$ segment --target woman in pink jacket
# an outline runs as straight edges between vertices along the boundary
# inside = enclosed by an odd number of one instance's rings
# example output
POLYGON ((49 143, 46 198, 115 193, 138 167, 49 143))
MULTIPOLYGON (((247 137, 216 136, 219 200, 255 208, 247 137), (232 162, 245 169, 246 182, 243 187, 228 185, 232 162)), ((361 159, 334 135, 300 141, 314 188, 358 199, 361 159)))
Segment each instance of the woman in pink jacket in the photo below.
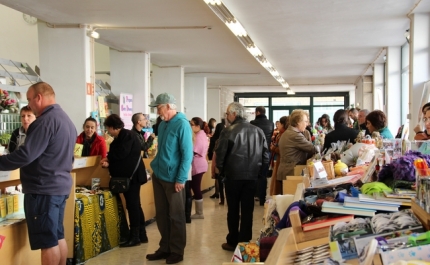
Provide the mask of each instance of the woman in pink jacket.
POLYGON ((194 196, 196 213, 190 217, 193 219, 204 219, 203 210, 203 202, 201 190, 201 182, 203 174, 208 170, 208 163, 206 159, 208 148, 208 141, 207 136, 203 129, 204 129, 204 123, 202 119, 198 117, 193 117, 190 122, 192 129, 193 133, 193 150, 194 154, 192 164, 192 175, 191 188, 193 192, 194 196))

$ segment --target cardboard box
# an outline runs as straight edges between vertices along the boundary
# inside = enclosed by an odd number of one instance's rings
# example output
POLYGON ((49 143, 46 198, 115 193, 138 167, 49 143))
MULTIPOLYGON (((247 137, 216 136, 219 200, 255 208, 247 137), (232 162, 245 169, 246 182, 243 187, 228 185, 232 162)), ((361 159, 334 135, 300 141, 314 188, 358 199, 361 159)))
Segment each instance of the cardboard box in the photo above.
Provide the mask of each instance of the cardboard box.
POLYGON ((336 239, 332 234, 333 225, 330 229, 330 235, 329 237, 331 242, 329 244, 332 258, 339 261, 344 260, 348 260, 358 258, 359 253, 363 251, 365 247, 373 238, 378 237, 382 237, 388 240, 389 239, 410 235, 412 233, 419 233, 424 231, 422 226, 415 227, 393 232, 379 234, 367 233, 369 234, 356 235, 348 238, 336 239))
POLYGON ((283 182, 283 194, 290 194, 294 195, 296 191, 297 185, 297 184, 302 183, 304 183, 304 187, 306 188, 310 186, 309 179, 303 176, 287 176, 285 181, 284 179, 283 182))

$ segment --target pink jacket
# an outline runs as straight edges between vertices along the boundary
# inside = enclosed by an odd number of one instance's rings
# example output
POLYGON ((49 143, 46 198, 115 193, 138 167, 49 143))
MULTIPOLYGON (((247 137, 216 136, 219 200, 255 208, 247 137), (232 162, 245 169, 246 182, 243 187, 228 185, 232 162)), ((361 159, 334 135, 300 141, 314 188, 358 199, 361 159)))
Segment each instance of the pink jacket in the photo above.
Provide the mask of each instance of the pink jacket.
POLYGON ((192 164, 192 176, 202 173, 206 172, 208 169, 208 163, 206 158, 208 147, 208 142, 206 134, 203 130, 200 130, 199 132, 195 134, 195 138, 193 150, 194 154, 192 164))

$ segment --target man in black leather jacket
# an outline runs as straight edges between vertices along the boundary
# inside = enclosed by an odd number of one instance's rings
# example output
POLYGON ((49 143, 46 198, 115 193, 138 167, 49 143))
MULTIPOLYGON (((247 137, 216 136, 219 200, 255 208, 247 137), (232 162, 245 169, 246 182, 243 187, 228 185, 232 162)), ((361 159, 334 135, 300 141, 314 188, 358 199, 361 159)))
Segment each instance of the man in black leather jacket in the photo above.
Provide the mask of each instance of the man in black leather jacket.
POLYGON ((254 204, 254 196, 261 166, 265 166, 269 163, 268 146, 263 131, 259 128, 250 124, 245 118, 245 108, 237 102, 229 103, 226 115, 227 120, 231 125, 222 131, 219 140, 216 150, 216 168, 215 172, 225 176, 225 189, 228 207, 227 221, 229 233, 226 238, 227 242, 221 245, 224 250, 234 251, 238 242, 246 242, 252 239, 252 231, 254 204))
MULTIPOLYGON (((267 146, 271 142, 271 138, 273 134, 274 128, 274 123, 269 120, 265 114, 266 111, 264 106, 258 106, 255 110, 255 120, 250 121, 251 124, 256 126, 263 130, 265 137, 267 146)), ((258 192, 257 190, 260 206, 263 206, 265 201, 266 196, 267 182, 267 173, 269 168, 269 164, 263 168, 261 168, 260 173, 261 174, 258 181, 258 192)), ((270 150, 268 150, 268 154, 270 158, 270 150)))

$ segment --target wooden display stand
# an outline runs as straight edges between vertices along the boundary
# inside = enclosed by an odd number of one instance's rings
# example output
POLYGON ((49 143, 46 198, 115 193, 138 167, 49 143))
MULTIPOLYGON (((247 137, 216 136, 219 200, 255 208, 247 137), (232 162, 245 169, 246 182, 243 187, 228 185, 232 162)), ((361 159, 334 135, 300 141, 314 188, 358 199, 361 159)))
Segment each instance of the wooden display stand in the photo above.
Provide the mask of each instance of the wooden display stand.
MULTIPOLYGON (((24 220, 20 220, 13 224, 5 226, 0 226, 0 235, 6 237, 0 250, 0 257, 1 259, 0 264, 21 265, 26 265, 31 260, 31 264, 37 265, 41 265, 41 255, 40 250, 31 251, 29 243, 26 221, 24 220)), ((12 186, 16 186, 20 184, 20 179, 19 170, 12 171, 0 171, 0 190, 4 191, 5 187, 12 186)))
POLYGON ((411 203, 411 208, 416 217, 419 219, 426 231, 429 230, 430 226, 430 214, 425 211, 421 206, 416 203, 414 199, 413 199, 411 203))
MULTIPOLYGON (((75 189, 76 186, 91 186, 92 178, 100 178, 100 187, 108 187, 110 178, 109 172, 107 168, 102 168, 99 163, 100 161, 100 156, 91 156, 87 157, 75 158, 73 169, 71 173, 73 183, 72 186, 69 198, 66 203, 64 223, 65 235, 66 241, 68 245, 68 258, 73 258, 74 222, 74 215, 76 194, 75 189)), ((146 221, 155 217, 155 207, 153 190, 152 185, 152 181, 147 181, 149 182, 141 186, 140 194, 141 200, 141 206, 144 212, 146 221)), ((146 169, 152 171, 150 168, 150 163, 153 159, 143 159, 146 169)), ((124 206, 125 206, 125 202, 121 193, 121 199, 124 206)), ((124 207, 124 208, 126 212, 126 207, 124 207)), ((128 214, 126 214, 126 215, 128 219, 128 214)))
POLYGON ((208 169, 203 175, 201 183, 201 189, 202 191, 207 190, 209 190, 213 188, 216 180, 212 179, 212 173, 211 169, 212 165, 212 161, 208 161, 208 169))

